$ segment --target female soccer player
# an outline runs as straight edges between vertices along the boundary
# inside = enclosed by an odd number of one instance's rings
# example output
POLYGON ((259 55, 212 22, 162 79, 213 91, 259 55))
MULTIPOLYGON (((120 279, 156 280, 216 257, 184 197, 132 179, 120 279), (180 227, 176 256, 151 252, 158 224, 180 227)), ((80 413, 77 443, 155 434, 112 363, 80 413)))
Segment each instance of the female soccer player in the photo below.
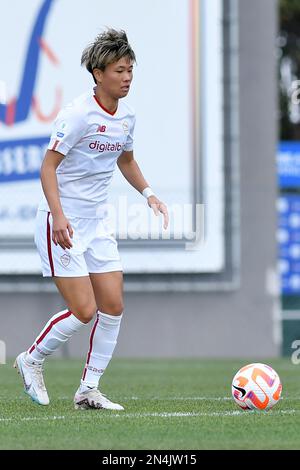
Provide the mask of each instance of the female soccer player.
POLYGON ((123 312, 122 269, 116 241, 109 230, 105 206, 108 189, 116 164, 129 183, 147 198, 148 204, 157 216, 160 211, 164 218, 164 229, 168 224, 168 214, 166 206, 156 197, 143 176, 133 155, 133 135, 135 120, 134 113, 121 99, 128 94, 132 80, 135 55, 128 42, 126 32, 109 29, 97 37, 83 52, 81 62, 92 75, 96 86, 61 110, 56 119, 48 148, 41 169, 41 179, 44 195, 38 209, 35 241, 41 258, 43 276, 52 276, 67 305, 67 309, 52 316, 31 347, 16 358, 15 365, 23 379, 26 393, 36 402, 42 405, 49 405, 49 400, 42 374, 44 360, 93 318, 96 312, 96 319, 91 332, 89 348, 80 385, 74 396, 75 409, 88 408, 123 410, 122 406, 112 402, 98 390, 98 384, 112 356, 116 344, 123 312))

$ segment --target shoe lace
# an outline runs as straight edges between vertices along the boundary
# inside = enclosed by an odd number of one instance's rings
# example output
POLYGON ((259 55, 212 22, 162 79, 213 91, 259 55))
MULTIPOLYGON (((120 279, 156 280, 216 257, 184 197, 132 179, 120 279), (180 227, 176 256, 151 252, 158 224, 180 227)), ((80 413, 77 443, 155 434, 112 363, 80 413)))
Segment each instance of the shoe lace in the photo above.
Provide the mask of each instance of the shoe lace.
POLYGON ((39 388, 43 390, 44 391, 46 391, 46 389, 43 377, 43 370, 44 370, 42 365, 34 365, 32 368, 32 372, 35 380, 39 388))

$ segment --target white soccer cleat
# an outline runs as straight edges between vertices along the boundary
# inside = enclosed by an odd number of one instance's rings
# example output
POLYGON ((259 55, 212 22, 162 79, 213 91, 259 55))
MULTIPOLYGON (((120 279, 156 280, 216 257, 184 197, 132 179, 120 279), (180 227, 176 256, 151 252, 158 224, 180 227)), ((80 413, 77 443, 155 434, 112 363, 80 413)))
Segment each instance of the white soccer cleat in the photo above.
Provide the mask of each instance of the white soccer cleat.
POLYGON ((74 398, 74 403, 75 409, 99 409, 120 410, 118 411, 124 410, 124 407, 116 403, 112 402, 95 387, 81 393, 78 388, 74 398))
POLYGON ((15 361, 14 366, 17 369, 23 380, 25 393, 29 395, 33 401, 41 405, 49 405, 49 399, 46 388, 44 382, 43 375, 43 371, 42 364, 31 364, 27 362, 25 358, 27 353, 23 352, 19 354, 15 361))

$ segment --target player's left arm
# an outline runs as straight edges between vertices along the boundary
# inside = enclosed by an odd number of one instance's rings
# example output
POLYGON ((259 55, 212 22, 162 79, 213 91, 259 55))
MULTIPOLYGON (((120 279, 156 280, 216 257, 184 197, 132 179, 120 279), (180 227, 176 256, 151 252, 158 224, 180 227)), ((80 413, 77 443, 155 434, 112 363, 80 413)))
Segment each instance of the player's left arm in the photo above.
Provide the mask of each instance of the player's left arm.
MULTIPOLYGON (((149 187, 149 185, 145 179, 140 169, 138 164, 134 158, 133 151, 123 151, 117 161, 118 166, 121 172, 127 181, 138 191, 142 194, 143 190, 147 187, 149 187)), ((166 205, 161 201, 154 195, 147 197, 148 206, 154 211, 155 215, 159 215, 159 212, 163 214, 164 220, 164 229, 168 228, 169 218, 168 211, 166 205)))

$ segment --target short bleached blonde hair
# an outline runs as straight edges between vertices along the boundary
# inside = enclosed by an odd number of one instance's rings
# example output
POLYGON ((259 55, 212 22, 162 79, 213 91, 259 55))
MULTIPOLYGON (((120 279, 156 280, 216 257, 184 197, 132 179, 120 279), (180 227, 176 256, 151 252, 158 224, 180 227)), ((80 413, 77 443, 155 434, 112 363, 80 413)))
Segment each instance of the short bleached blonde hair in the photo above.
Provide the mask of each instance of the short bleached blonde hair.
POLYGON ((85 48, 82 54, 81 61, 81 65, 85 66, 92 75, 96 84, 96 81, 93 72, 96 68, 104 72, 106 66, 119 60, 124 57, 128 57, 128 60, 136 62, 135 54, 130 45, 126 33, 122 30, 118 31, 114 29, 110 28, 100 34, 95 38, 94 42, 85 48))

